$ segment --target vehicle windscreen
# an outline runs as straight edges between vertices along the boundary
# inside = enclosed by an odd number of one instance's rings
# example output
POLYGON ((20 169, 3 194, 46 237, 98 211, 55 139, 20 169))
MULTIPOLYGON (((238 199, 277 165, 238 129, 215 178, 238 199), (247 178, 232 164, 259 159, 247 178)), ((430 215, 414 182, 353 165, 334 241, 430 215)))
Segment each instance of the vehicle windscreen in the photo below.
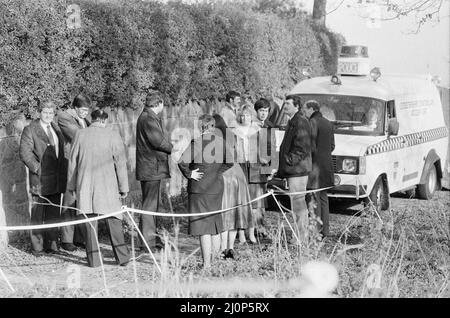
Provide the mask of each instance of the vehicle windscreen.
POLYGON ((322 115, 333 123, 335 127, 335 133, 357 135, 382 135, 384 132, 385 102, 381 100, 366 97, 335 95, 320 95, 316 94, 306 95, 301 94, 302 101, 315 100, 319 103, 322 115))

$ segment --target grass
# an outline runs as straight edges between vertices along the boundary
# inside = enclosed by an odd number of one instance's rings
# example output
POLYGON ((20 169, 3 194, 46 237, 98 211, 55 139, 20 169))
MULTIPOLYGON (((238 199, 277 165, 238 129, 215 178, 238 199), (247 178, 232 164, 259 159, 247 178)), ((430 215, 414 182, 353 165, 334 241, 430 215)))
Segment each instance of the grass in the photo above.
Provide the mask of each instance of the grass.
MULTIPOLYGON (((333 236, 321 241, 315 233, 315 220, 311 219, 309 230, 311 234, 307 244, 302 247, 289 245, 290 229, 281 213, 266 212, 266 220, 272 242, 251 246, 237 246, 237 261, 216 259, 210 270, 202 270, 197 240, 186 236, 187 223, 183 218, 176 227, 170 218, 164 218, 161 226, 167 230, 163 232, 167 248, 157 256, 162 272, 158 272, 149 256, 139 256, 137 261, 124 269, 111 265, 105 266, 108 283, 108 294, 104 291, 100 272, 86 272, 93 284, 82 285, 82 289, 72 290, 61 284, 34 283, 33 287, 18 284, 11 280, 16 289, 14 293, 8 291, 4 282, 0 282, 0 295, 19 297, 125 297, 281 297, 320 296, 349 298, 360 297, 450 297, 449 279, 450 275, 450 217, 448 211, 450 200, 447 192, 439 192, 433 200, 427 201, 393 198, 393 208, 378 215, 370 208, 343 209, 344 213, 331 214, 331 230, 333 236), (319 289, 328 281, 333 280, 334 270, 338 273, 339 280, 336 286, 327 286, 328 290, 319 289), (304 271, 313 262, 315 271, 304 271), (332 268, 323 268, 324 263, 332 264, 332 268), (183 244, 192 246, 189 250, 183 249, 183 244)), ((171 200, 174 212, 185 212, 186 192, 171 200)), ((127 240, 136 235, 129 223, 125 221, 127 240)), ((170 210, 167 200, 163 197, 164 210, 170 210)), ((133 200, 137 209, 140 200, 137 195, 133 200)), ((104 235, 100 227, 100 236, 104 235)))

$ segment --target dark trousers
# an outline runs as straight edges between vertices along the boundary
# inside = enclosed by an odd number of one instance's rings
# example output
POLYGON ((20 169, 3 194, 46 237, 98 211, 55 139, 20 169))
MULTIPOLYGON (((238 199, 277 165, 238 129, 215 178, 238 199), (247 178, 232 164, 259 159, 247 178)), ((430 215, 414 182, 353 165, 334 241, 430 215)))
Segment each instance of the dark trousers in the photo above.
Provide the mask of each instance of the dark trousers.
POLYGON ((329 236, 329 202, 327 194, 327 190, 322 190, 324 191, 320 191, 312 193, 311 197, 311 201, 314 202, 315 207, 314 211, 316 215, 322 222, 322 226, 319 226, 319 230, 323 236, 329 236))
MULTIPOLYGON (((30 225, 38 225, 54 223, 58 223, 60 220, 60 202, 61 194, 55 194, 51 195, 44 195, 40 197, 32 194, 32 204, 30 225), (49 201, 57 206, 49 205, 49 201)), ((39 252, 44 250, 52 250, 56 251, 58 249, 57 244, 59 233, 58 227, 53 228, 36 230, 31 230, 31 240, 32 250, 39 252)))
MULTIPOLYGON (((129 250, 124 238, 122 227, 122 221, 114 217, 104 219, 106 223, 111 243, 112 248, 116 261, 120 264, 128 262, 130 258, 129 250)), ((83 232, 86 245, 86 251, 89 267, 97 267, 101 265, 101 259, 100 249, 97 243, 98 239, 97 233, 98 233, 98 221, 91 221, 93 222, 83 224, 84 229, 83 232)), ((98 214, 89 214, 88 217, 94 217, 98 214)))
MULTIPOLYGON (((160 186, 161 180, 155 181, 141 181, 142 197, 142 210, 156 212, 159 210, 160 192, 160 186)), ((157 226, 158 220, 156 216, 146 215, 140 214, 139 229, 143 235, 145 240, 150 247, 154 247, 161 244, 161 240, 157 233, 157 226)), ((142 238, 139 236, 140 247, 145 249, 145 245, 142 241, 142 238)))
MULTIPOLYGON (((61 243, 84 243, 81 227, 83 225, 71 225, 67 226, 61 227, 61 243)), ((85 218, 81 215, 77 216, 77 211, 74 209, 64 208, 62 214, 62 218, 64 222, 68 222, 85 218)), ((64 195, 63 206, 75 208, 76 206, 76 199, 68 190, 64 195)))

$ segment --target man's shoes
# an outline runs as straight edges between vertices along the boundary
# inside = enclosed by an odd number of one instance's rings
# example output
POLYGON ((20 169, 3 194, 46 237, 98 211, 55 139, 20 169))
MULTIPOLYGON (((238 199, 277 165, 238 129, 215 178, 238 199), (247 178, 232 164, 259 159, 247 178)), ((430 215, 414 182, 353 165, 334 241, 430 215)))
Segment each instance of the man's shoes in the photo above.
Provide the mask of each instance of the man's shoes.
POLYGON ((53 254, 58 253, 58 250, 53 249, 49 248, 47 249, 45 249, 45 253, 49 254, 53 254))
POLYGON ((228 258, 235 259, 235 253, 233 249, 228 249, 226 254, 225 258, 228 258))
POLYGON ((44 249, 45 253, 49 254, 53 254, 59 252, 58 245, 57 246, 57 241, 49 241, 48 244, 44 244, 44 249), (45 247, 46 246, 48 247, 45 247))
POLYGON ((62 249, 67 251, 72 252, 78 249, 77 248, 73 243, 61 243, 61 247, 62 249))
POLYGON ((45 255, 44 251, 39 251, 31 250, 31 254, 35 257, 40 257, 45 256, 45 255))
POLYGON ((86 248, 84 243, 78 242, 74 242, 73 246, 74 245, 79 248, 81 249, 85 249, 86 248))
POLYGON ((129 264, 131 260, 129 260, 120 264, 118 264, 120 265, 118 266, 125 267, 129 264))
POLYGON ((228 251, 230 250, 226 249, 222 251, 219 257, 222 259, 226 259, 228 254, 228 251))

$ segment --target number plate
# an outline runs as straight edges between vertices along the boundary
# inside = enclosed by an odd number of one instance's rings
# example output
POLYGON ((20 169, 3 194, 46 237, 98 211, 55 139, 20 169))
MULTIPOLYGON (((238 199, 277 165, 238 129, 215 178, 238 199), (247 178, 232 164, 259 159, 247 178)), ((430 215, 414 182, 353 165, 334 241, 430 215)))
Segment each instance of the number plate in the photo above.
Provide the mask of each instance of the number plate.
POLYGON ((339 62, 339 73, 342 74, 358 74, 358 63, 356 62, 339 62))

